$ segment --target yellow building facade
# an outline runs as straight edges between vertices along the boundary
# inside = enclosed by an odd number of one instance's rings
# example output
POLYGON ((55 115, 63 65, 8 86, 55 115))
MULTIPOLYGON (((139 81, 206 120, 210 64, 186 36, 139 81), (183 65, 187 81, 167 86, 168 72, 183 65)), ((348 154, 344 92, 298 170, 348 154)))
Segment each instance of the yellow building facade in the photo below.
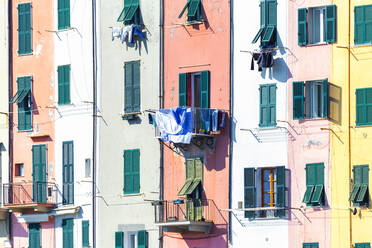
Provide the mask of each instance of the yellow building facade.
POLYGON ((331 243, 333 248, 350 247, 360 248, 371 247, 367 244, 372 242, 372 213, 369 190, 371 178, 372 156, 372 22, 372 0, 334 0, 333 4, 337 5, 337 42, 333 44, 332 50, 330 96, 329 102, 331 124, 330 129, 331 140, 330 149, 332 165, 331 172, 331 213, 332 218, 331 225, 332 238, 331 243))

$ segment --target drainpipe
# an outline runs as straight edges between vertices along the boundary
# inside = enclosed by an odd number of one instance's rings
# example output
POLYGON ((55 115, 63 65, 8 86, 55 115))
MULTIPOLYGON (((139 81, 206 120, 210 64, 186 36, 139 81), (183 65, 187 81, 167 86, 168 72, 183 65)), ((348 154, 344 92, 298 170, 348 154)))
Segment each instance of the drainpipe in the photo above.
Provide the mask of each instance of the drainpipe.
MULTIPOLYGON (((160 3, 160 17, 159 15, 160 30, 159 63, 159 108, 164 108, 164 99, 163 101, 164 93, 164 38, 164 0, 161 0, 160 3)), ((159 142, 160 144, 160 169, 159 192, 160 190, 159 199, 162 202, 164 199, 164 147, 163 143, 159 142)), ((163 248, 164 243, 163 238, 163 229, 161 226, 159 229, 159 248, 163 248)), ((159 208, 161 209, 159 214, 162 220, 163 212, 163 208, 159 208)))
MULTIPOLYGON (((229 48, 230 54, 229 79, 229 95, 230 115, 230 119, 229 142, 229 196, 229 209, 233 208, 232 207, 232 173, 233 143, 232 139, 233 125, 233 72, 232 74, 233 66, 233 55, 234 44, 233 46, 234 38, 234 28, 233 23, 234 25, 233 18, 233 0, 230 0, 230 37, 229 48)), ((232 243, 232 227, 231 223, 232 219, 232 214, 233 213, 229 212, 228 236, 228 241, 231 245, 232 243)))
POLYGON ((97 56, 96 51, 97 53, 96 28, 96 0, 92 0, 92 40, 93 44, 92 48, 93 62, 93 140, 92 163, 92 219, 92 244, 93 242, 92 248, 96 248, 96 152, 97 146, 96 148, 97 132, 97 56))
MULTIPOLYGON (((351 0, 348 0, 348 147, 349 169, 348 173, 349 183, 349 192, 351 192, 351 172, 352 168, 351 149, 351 112, 350 108, 351 100, 351 91, 350 93, 351 85, 351 67, 350 60, 351 50, 350 52, 351 41, 350 36, 351 38, 351 0)), ((352 214, 350 210, 349 212, 349 222, 350 248, 352 248, 353 247, 352 242, 352 214)), ((349 200, 349 207, 351 207, 351 203, 349 200)))
MULTIPOLYGON (((12 91, 13 68, 12 64, 13 56, 12 52, 13 48, 12 29, 13 28, 12 21, 12 0, 8 0, 8 47, 8 85, 8 92, 9 98, 12 94, 13 90, 12 91)), ((13 173, 12 175, 13 169, 13 141, 12 137, 13 133, 13 111, 12 104, 9 104, 8 107, 9 111, 8 120, 8 149, 9 153, 8 178, 9 183, 13 183, 13 173)), ((8 215, 8 232, 9 240, 11 244, 13 243, 12 234, 12 225, 11 212, 8 215)))

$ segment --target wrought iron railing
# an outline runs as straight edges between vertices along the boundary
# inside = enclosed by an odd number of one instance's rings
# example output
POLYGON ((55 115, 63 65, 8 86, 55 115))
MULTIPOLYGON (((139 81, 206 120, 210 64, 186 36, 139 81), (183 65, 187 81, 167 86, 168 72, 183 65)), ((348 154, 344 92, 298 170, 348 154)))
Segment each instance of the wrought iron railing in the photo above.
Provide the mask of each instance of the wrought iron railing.
MULTIPOLYGON (((192 135, 204 135, 208 136, 220 133, 225 126, 227 122, 226 117, 226 113, 222 110, 217 109, 197 108, 191 108, 192 122, 192 135)), ((159 128, 155 125, 155 137, 162 137, 159 128)))
POLYGON ((34 182, 30 183, 12 183, 4 184, 3 186, 4 192, 3 190, 4 204, 5 206, 14 205, 20 206, 24 205, 37 204, 41 204, 52 205, 57 203, 57 188, 55 183, 47 182, 34 182))
POLYGON ((172 222, 193 221, 206 221, 210 222, 214 221, 219 214, 219 212, 216 206, 212 200, 188 199, 183 200, 167 201, 162 201, 157 204, 153 204, 155 208, 155 222, 158 223, 172 222))

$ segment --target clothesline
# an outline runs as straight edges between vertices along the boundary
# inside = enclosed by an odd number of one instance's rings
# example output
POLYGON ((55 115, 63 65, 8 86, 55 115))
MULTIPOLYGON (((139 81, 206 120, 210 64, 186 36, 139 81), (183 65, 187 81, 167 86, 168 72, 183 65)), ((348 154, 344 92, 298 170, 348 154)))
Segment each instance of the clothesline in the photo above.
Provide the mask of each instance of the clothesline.
POLYGON ((281 49, 281 48, 285 48, 283 47, 277 47, 273 48, 267 48, 259 49, 255 49, 251 51, 249 50, 240 50, 240 52, 246 52, 251 54, 256 53, 270 52, 281 49))
MULTIPOLYGON (((143 111, 140 112, 143 113, 147 112, 154 113, 155 113, 161 109, 147 109, 143 111)), ((220 110, 226 112, 228 112, 229 114, 230 110, 229 110, 217 108, 210 108, 208 109, 213 109, 220 110)), ((204 108, 194 107, 190 107, 189 108, 198 109, 202 109, 204 108)))

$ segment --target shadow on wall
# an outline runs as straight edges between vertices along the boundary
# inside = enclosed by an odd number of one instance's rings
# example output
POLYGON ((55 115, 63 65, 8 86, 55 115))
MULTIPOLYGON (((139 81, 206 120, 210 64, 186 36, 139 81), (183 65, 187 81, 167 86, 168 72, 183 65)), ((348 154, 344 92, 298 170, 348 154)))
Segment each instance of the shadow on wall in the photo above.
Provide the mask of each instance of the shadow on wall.
POLYGON ((286 83, 288 79, 293 77, 290 71, 286 61, 283 58, 287 51, 285 50, 287 50, 283 45, 282 41, 279 35, 277 35, 277 42, 278 50, 273 51, 274 60, 274 64, 272 68, 263 68, 261 75, 262 78, 265 78, 267 73, 270 79, 274 79, 278 81, 279 82, 286 83))

